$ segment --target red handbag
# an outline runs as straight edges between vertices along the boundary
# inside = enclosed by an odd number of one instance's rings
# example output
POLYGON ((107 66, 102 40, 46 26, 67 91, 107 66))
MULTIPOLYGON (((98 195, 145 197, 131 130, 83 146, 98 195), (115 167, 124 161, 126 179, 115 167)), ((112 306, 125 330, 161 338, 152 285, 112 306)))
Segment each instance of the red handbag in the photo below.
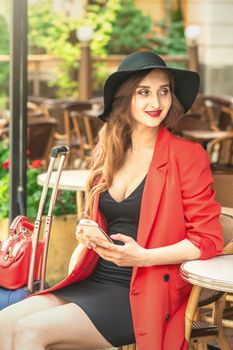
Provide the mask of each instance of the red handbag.
POLYGON ((53 209, 57 195, 59 181, 64 164, 66 155, 70 151, 67 146, 52 147, 48 170, 46 174, 45 183, 42 191, 38 210, 34 225, 30 223, 27 217, 23 216, 17 216, 13 221, 9 230, 9 237, 0 243, 0 286, 8 290, 15 290, 27 286, 29 293, 33 293, 34 289, 39 290, 43 290, 46 284, 45 280, 46 270, 46 265, 52 220, 52 215, 53 209), (55 175, 55 180, 51 196, 47 215, 45 220, 43 241, 39 240, 42 214, 44 208, 51 176, 55 162, 59 155, 60 157, 55 175))
MULTIPOLYGON (((34 225, 30 223, 27 217, 23 216, 17 216, 13 221, 9 229, 9 235, 7 239, 0 242, 0 285, 5 288, 14 290, 22 287, 26 285, 28 277, 31 256, 32 250, 32 233, 34 229, 34 225)), ((34 281, 38 276, 40 262, 43 249, 43 242, 39 240, 37 248, 35 264, 34 281)))

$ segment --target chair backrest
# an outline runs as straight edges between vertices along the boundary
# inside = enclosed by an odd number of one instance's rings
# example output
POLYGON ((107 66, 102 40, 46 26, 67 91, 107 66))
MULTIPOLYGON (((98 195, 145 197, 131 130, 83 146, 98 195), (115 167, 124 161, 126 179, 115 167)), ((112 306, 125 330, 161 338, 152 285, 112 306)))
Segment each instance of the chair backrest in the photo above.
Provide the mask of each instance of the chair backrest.
POLYGON ((79 141, 80 146, 82 150, 83 154, 87 151, 91 151, 96 143, 96 139, 99 128, 102 126, 103 122, 96 116, 93 115, 96 113, 91 110, 86 110, 82 112, 75 112, 71 113, 71 116, 74 127, 74 129, 76 136, 79 141))
POLYGON ((230 132, 228 135, 220 138, 215 139, 210 142, 209 143, 207 149, 211 163, 218 164, 233 165, 233 132, 230 132))
POLYGON ((50 151, 50 149, 53 145, 53 138, 55 130, 57 123, 55 119, 46 117, 37 117, 29 118, 28 122, 27 133, 27 137, 28 147, 30 151, 30 159, 33 160, 38 159, 45 160, 46 164, 48 163, 48 159, 50 151))
POLYGON ((194 105, 191 110, 192 113, 199 113, 202 117, 204 119, 209 123, 212 130, 225 130, 227 129, 232 130, 233 126, 232 111, 233 113, 233 97, 226 95, 208 95, 200 94, 197 98, 194 105))
POLYGON ((201 115, 196 113, 187 113, 187 114, 182 117, 182 118, 178 120, 174 129, 174 132, 177 134, 181 133, 183 129, 184 130, 210 130, 210 124, 207 120, 203 119, 201 115))
POLYGON ((215 195, 216 200, 222 205, 220 206, 229 207, 233 207, 233 173, 225 173, 213 172, 212 176, 214 181, 213 185, 213 189, 214 189, 216 194, 215 195))
POLYGON ((71 119, 72 112, 81 112, 85 110, 91 109, 92 104, 88 101, 78 101, 74 103, 67 103, 62 106, 63 108, 64 128, 65 139, 66 137, 68 141, 69 142, 71 146, 71 133, 74 126, 72 122, 72 117, 71 119))
MULTIPOLYGON (((233 239, 233 216, 229 214, 222 213, 219 220, 222 226, 222 231, 224 242, 224 247, 223 254, 226 254, 227 250, 229 253, 228 247, 232 245, 233 239)), ((233 252, 231 253, 232 255, 233 253, 233 252)))

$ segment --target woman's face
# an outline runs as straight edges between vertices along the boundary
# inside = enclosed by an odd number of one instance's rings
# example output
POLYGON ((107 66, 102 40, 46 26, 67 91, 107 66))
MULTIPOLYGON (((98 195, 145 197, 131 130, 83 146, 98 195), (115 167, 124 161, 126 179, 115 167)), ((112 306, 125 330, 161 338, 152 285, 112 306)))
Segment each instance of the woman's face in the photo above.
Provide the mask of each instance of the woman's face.
POLYGON ((170 85, 168 76, 163 72, 159 70, 153 70, 144 77, 136 88, 135 92, 132 98, 131 105, 131 112, 133 117, 136 121, 138 125, 139 124, 150 127, 158 127, 166 117, 172 103, 172 98, 170 89, 170 85))

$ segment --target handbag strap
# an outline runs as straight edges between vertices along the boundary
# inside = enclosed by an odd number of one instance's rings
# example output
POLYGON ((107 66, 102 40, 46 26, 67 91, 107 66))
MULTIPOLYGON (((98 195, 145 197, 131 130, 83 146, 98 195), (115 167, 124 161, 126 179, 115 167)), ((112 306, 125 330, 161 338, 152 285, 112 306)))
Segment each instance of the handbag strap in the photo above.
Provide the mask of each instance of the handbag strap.
POLYGON ((9 228, 9 235, 11 236, 16 235, 22 232, 22 230, 26 229, 32 232, 33 232, 34 228, 34 225, 30 223, 28 218, 22 215, 18 215, 12 222, 9 228))

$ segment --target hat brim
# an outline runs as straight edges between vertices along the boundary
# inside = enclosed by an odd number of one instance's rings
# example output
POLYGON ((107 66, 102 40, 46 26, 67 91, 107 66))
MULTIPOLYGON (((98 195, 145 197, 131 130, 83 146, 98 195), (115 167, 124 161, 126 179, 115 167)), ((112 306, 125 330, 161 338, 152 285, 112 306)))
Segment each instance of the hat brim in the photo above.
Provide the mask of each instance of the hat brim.
POLYGON ((136 73, 140 71, 157 69, 167 71, 173 75, 175 83, 175 94, 184 109, 185 113, 190 109, 194 102, 198 93, 200 82, 199 74, 193 71, 178 69, 165 66, 152 65, 148 65, 141 68, 137 70, 118 71, 110 75, 106 81, 104 87, 104 108, 102 113, 98 117, 103 121, 107 121, 109 114, 111 111, 114 95, 118 87, 131 75, 136 73))

